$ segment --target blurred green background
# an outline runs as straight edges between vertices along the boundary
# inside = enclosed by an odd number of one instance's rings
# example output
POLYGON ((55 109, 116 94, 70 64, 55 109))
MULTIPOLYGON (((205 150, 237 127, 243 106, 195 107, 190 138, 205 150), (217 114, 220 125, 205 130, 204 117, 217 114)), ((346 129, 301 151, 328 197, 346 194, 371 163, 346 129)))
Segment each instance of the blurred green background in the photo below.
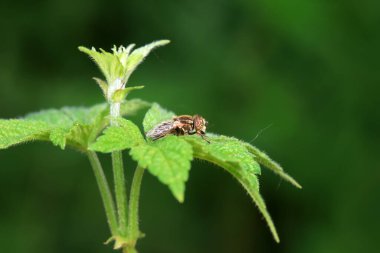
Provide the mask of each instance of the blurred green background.
MULTIPOLYGON (((114 45, 136 43, 140 45, 159 39, 170 39, 173 43, 155 51, 133 75, 129 84, 147 86, 130 96, 158 102, 180 114, 200 113, 210 122, 209 131, 237 137, 249 141, 267 152, 304 186, 303 190, 297 190, 265 169, 260 179, 262 192, 278 229, 282 241, 279 245, 273 241, 265 223, 246 193, 227 173, 207 163, 194 162, 187 188, 185 204, 178 204, 167 189, 148 173, 144 179, 141 203, 141 228, 147 235, 138 246, 141 253, 180 253, 321 252, 375 252, 379 237, 379 201, 380 163, 378 158, 380 134, 379 82, 380 4, 374 1, 271 0, 135 1, 42 1, 19 1, 1 0, 0 5, 0 118, 9 118, 46 108, 68 105, 90 105, 103 101, 100 90, 90 77, 101 75, 94 64, 76 48, 80 45, 101 47, 107 49, 114 45)), ((110 246, 103 245, 109 234, 97 186, 86 157, 73 151, 64 152, 45 143, 32 143, 0 152, 0 252, 57 253, 113 252, 110 246)), ((107 172, 110 168, 108 157, 103 157, 107 172)), ((127 161, 129 172, 134 163, 127 161)))

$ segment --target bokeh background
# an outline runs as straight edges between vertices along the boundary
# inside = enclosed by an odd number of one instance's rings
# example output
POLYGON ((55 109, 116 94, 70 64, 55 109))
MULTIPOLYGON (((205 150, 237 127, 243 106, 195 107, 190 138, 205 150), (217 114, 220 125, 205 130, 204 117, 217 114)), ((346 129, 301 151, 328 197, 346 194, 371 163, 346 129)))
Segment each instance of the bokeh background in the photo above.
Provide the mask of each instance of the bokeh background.
MULTIPOLYGON (((240 138, 250 142, 267 152, 304 186, 304 190, 297 190, 265 169, 260 178, 261 188, 282 240, 279 245, 274 242, 261 216, 245 192, 228 174, 212 165, 195 161, 187 187, 185 204, 178 204, 167 189, 148 173, 144 179, 141 203, 141 228, 148 236, 138 244, 141 253, 182 253, 319 252, 375 252, 379 241, 379 201, 380 163, 378 158, 380 135, 379 81, 380 3, 374 1, 270 0, 134 1, 54 0, 19 1, 1 0, 0 8, 0 118, 16 117, 32 111, 67 105, 90 105, 103 101, 102 94, 90 77, 101 75, 94 64, 76 48, 80 45, 101 47, 107 49, 114 45, 136 43, 140 45, 162 38, 173 40, 171 44, 155 51, 133 75, 130 84, 147 86, 130 96, 158 102, 180 114, 198 113, 209 119, 210 131, 240 138)), ((0 252, 24 253, 113 252, 110 246, 103 245, 109 234, 99 194, 89 163, 84 156, 71 150, 64 152, 46 143, 32 143, 0 152, 0 252)), ((103 157, 107 172, 110 167, 107 157, 103 157)), ((134 163, 126 160, 129 172, 134 163)))

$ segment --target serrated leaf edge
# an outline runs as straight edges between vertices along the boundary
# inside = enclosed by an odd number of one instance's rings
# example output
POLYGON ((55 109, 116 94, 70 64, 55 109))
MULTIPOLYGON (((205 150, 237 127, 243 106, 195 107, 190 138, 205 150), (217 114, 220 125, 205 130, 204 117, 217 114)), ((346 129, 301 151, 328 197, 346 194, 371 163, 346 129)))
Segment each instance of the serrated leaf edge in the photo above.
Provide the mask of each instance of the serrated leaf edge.
MULTIPOLYGON (((246 186, 250 184, 244 182, 234 170, 232 166, 226 166, 219 163, 218 161, 211 159, 205 155, 206 156, 200 155, 196 155, 194 152, 194 158, 196 158, 207 161, 218 166, 219 167, 223 168, 233 176, 243 187, 248 193, 251 197, 253 201, 256 205, 261 213, 263 215, 275 241, 279 244, 280 240, 278 234, 273 221, 267 209, 264 201, 259 192, 258 188, 256 192, 246 186)), ((257 182, 258 184, 258 179, 257 182)))
POLYGON ((248 151, 254 155, 255 156, 255 160, 265 167, 273 172, 296 187, 300 189, 302 189, 302 187, 295 179, 285 172, 283 168, 278 163, 274 161, 264 152, 259 150, 259 149, 248 143, 244 143, 248 151))

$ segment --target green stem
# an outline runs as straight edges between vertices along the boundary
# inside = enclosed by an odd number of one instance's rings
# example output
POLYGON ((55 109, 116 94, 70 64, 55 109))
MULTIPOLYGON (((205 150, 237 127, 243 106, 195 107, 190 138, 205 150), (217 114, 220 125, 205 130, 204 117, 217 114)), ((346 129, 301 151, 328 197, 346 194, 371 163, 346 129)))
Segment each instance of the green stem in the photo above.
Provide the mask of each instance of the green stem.
MULTIPOLYGON (((125 179, 124 169, 122 155, 122 151, 115 151, 111 153, 112 158, 112 162, 114 178, 115 190, 117 208, 118 212, 119 229, 121 236, 126 236, 127 224, 127 197, 125 179)), ((110 106, 111 126, 117 125, 117 120, 120 116, 120 103, 110 102, 110 106)), ((113 94, 114 91, 111 85, 109 88, 109 93, 113 94)), ((118 85, 117 79, 114 85, 118 85)))
POLYGON ((112 152, 112 160, 114 179, 115 187, 115 191, 119 222, 119 230, 122 236, 126 236, 127 224, 127 198, 125 180, 124 168, 123 164, 122 153, 121 151, 112 152))
POLYGON ((115 211, 115 207, 111 192, 106 178, 102 167, 98 158, 98 157, 95 152, 91 151, 87 151, 87 155, 88 157, 94 172, 101 196, 105 210, 107 218, 108 223, 112 234, 114 236, 118 234, 117 224, 117 220, 115 211))
POLYGON ((129 214, 128 235, 128 239, 135 243, 137 240, 141 235, 139 228, 139 217, 138 213, 139 209, 139 204, 140 192, 141 184, 144 172, 145 169, 139 166, 137 166, 134 175, 131 187, 130 198, 129 214))

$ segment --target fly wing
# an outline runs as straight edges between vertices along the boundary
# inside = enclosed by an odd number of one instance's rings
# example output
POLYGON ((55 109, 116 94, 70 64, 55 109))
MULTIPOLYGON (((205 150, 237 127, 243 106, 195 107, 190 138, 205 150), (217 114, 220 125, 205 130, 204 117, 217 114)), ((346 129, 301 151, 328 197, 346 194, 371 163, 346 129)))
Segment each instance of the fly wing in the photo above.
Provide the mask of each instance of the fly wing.
POLYGON ((162 122, 146 133, 146 136, 154 140, 156 140, 165 136, 173 132, 174 128, 174 122, 173 120, 170 120, 162 122))

